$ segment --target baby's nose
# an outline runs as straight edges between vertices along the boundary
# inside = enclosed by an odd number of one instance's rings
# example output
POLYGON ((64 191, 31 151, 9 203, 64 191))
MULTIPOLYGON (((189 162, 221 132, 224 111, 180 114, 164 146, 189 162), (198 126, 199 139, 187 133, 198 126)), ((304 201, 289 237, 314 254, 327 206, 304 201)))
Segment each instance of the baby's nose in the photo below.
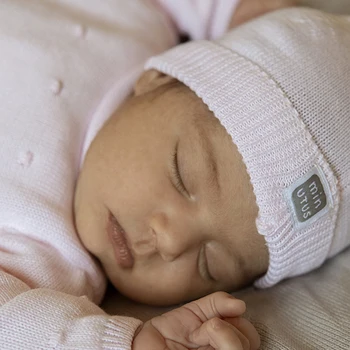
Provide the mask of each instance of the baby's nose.
POLYGON ((152 219, 151 224, 156 236, 158 253, 164 261, 170 262, 175 260, 180 256, 194 247, 199 246, 200 237, 196 235, 190 221, 185 218, 174 220, 172 220, 164 214, 157 214, 152 219))
POLYGON ((160 255, 163 260, 167 262, 171 262, 175 260, 188 250, 188 243, 183 240, 181 236, 175 238, 175 235, 163 231, 159 236, 157 247, 158 254, 160 255))

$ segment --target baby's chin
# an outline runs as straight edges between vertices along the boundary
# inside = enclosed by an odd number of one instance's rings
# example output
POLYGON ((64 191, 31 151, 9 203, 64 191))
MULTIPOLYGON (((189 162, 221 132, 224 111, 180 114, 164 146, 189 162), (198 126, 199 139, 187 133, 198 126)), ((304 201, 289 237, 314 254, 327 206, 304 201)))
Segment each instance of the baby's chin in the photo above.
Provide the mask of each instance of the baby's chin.
POLYGON ((166 295, 155 292, 151 293, 144 290, 141 286, 137 289, 123 288, 114 287, 124 296, 138 303, 154 306, 170 306, 191 300, 191 298, 184 296, 170 295, 172 294, 166 295))
POLYGON ((117 281, 111 282, 114 287, 115 287, 118 292, 127 298, 135 302, 152 306, 158 306, 160 307, 171 306, 182 303, 197 299, 205 295, 210 294, 210 291, 200 292, 192 293, 186 292, 179 286, 174 285, 171 291, 164 292, 159 286, 146 286, 141 283, 128 283, 117 281))

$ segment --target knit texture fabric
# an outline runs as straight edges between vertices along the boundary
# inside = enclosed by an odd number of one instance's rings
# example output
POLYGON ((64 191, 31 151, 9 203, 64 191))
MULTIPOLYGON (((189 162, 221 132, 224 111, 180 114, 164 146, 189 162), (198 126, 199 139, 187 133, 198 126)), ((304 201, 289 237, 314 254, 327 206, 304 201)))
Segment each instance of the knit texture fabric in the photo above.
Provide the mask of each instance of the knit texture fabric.
POLYGON ((345 214, 349 207, 350 157, 348 142, 350 134, 349 106, 349 64, 345 54, 350 48, 350 26, 347 17, 340 18, 310 9, 289 9, 273 13, 256 20, 254 25, 248 24, 234 30, 219 41, 213 42, 203 41, 186 44, 162 55, 151 59, 145 69, 155 68, 180 80, 197 94, 221 122, 240 151, 250 176, 259 209, 256 225, 259 233, 264 235, 269 251, 270 258, 268 272, 254 283, 259 287, 270 287, 285 278, 302 274, 320 266, 326 258, 334 255, 350 243, 348 220, 345 214))

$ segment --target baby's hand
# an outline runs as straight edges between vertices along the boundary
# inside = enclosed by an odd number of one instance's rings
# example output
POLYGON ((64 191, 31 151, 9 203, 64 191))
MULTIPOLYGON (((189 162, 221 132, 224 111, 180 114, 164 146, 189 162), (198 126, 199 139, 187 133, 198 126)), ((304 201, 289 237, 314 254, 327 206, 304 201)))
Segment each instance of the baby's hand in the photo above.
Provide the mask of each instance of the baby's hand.
POLYGON ((152 319, 145 323, 134 339, 133 346, 133 350, 185 350, 197 348, 208 350, 212 349, 227 350, 255 350, 259 348, 260 342, 259 335, 251 323, 245 319, 240 317, 245 311, 245 305, 243 301, 239 300, 224 292, 216 292, 159 316, 152 319))

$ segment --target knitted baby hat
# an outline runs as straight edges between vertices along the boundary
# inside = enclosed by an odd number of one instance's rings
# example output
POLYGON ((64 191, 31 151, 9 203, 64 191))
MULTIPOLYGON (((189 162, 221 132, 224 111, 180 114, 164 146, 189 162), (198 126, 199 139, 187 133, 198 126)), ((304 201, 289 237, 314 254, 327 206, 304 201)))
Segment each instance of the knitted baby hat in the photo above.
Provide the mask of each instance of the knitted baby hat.
POLYGON ((201 41, 187 43, 151 59, 146 65, 146 69, 154 68, 181 81, 198 95, 220 121, 232 138, 243 158, 252 183, 259 210, 256 225, 259 233, 264 236, 269 252, 269 267, 267 273, 254 283, 259 287, 269 287, 285 278, 305 273, 321 265, 326 259, 337 253, 350 243, 349 221, 346 213, 350 213, 350 85, 350 22, 348 18, 323 13, 315 10, 293 8, 272 13, 239 27, 215 42, 201 41))

